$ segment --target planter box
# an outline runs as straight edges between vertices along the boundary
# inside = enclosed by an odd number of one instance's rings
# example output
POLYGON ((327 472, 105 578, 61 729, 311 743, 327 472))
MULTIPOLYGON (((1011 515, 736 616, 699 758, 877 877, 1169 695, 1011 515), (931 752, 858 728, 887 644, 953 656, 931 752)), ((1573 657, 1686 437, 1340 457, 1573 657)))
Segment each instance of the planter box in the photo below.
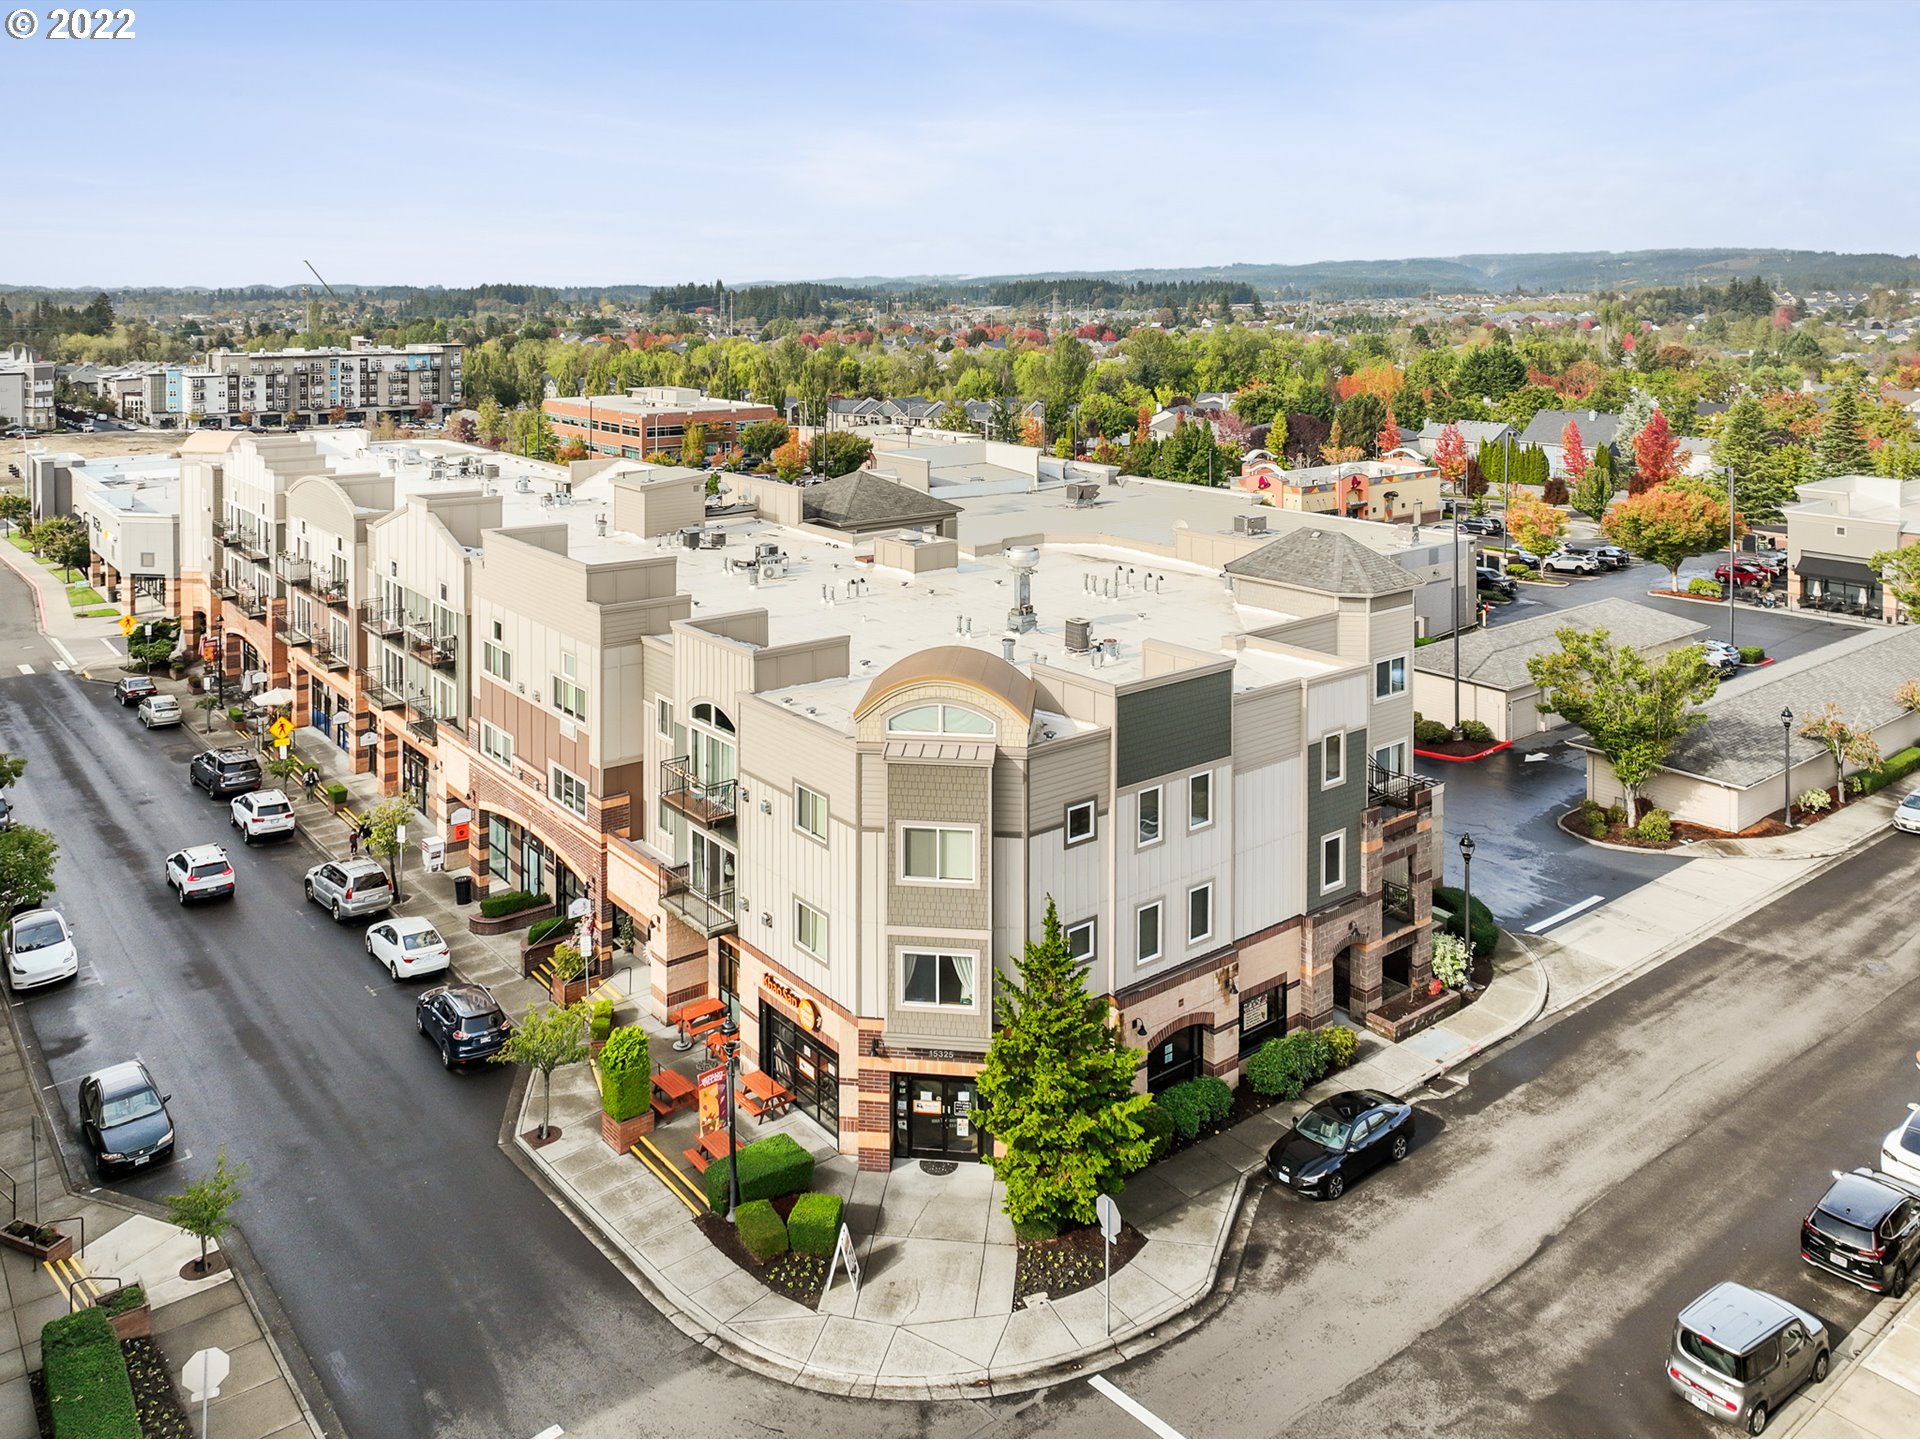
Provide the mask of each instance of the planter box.
POLYGON ((123 1342, 130 1339, 152 1337, 151 1305, 143 1305, 108 1317, 118 1339, 123 1342))
POLYGON ((1454 990, 1443 990, 1439 996, 1428 998, 1394 1017, 1385 1017, 1377 1009, 1365 1016, 1365 1023, 1369 1029, 1396 1043, 1431 1026, 1460 1008, 1463 1002, 1461 992, 1454 990))
POLYGON ((73 1251, 73 1238, 59 1233, 50 1245, 42 1246, 29 1239, 4 1230, 0 1230, 0 1244, 30 1256, 40 1262, 55 1262, 69 1259, 73 1251))
POLYGON ((641 1114, 624 1121, 616 1121, 603 1110, 601 1117, 601 1136, 613 1151, 624 1154, 643 1136, 650 1134, 654 1128, 655 1114, 649 1109, 641 1114))
POLYGON ((598 967, 591 967, 581 977, 563 984, 556 979, 550 987, 555 1004, 563 1006, 569 1005, 584 999, 592 984, 604 978, 606 972, 598 967))
POLYGON ((502 916, 488 918, 476 913, 468 918, 470 932, 479 935, 502 934, 525 930, 541 919, 547 918, 557 913, 557 906, 552 902, 502 916))

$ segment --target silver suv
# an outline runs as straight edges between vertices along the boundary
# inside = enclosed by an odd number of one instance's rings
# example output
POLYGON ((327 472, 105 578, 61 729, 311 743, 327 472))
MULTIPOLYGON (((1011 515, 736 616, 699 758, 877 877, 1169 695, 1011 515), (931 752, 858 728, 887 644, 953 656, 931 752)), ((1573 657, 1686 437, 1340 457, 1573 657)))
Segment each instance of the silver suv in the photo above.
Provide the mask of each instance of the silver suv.
POLYGON ((324 862, 306 872, 304 885, 306 898, 325 907, 336 921, 347 917, 367 915, 389 910, 393 903, 393 894, 386 872, 379 863, 369 859, 324 862))
POLYGON ((1724 1281, 1683 1309, 1676 1322, 1668 1371, 1671 1386, 1692 1405, 1723 1423, 1742 1425, 1752 1436, 1761 1434, 1770 1418, 1804 1383, 1825 1381, 1830 1367, 1830 1341, 1825 1327, 1812 1315, 1771 1294, 1724 1281))

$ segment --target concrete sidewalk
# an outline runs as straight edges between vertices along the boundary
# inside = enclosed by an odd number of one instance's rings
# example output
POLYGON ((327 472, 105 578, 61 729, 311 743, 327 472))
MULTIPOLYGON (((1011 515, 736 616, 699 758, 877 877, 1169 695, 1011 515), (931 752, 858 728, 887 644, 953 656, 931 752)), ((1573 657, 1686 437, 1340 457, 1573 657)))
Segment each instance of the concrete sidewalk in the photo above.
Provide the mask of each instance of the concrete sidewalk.
POLYGON ((1780 1413, 1779 1433, 1785 1436, 1849 1437, 1878 1437, 1895 1440, 1920 1434, 1920 1294, 1881 1305, 1835 1349, 1828 1382, 1803 1389, 1780 1413))
MULTIPOLYGON (((859 1171, 827 1131, 796 1115, 751 1128, 749 1138, 786 1132, 816 1155, 815 1189, 841 1194, 863 1265, 859 1293, 839 1280, 815 1311, 769 1291, 704 1238, 685 1204, 631 1155, 613 1153, 600 1139, 598 1099, 589 1067, 574 1067, 554 1077, 553 1118, 563 1134, 540 1149, 515 1138, 526 1162, 582 1226, 625 1255, 649 1299, 686 1334, 738 1363, 781 1380, 829 1393, 917 1400, 1024 1392, 1078 1370, 1109 1365, 1156 1348, 1207 1318, 1196 1306, 1217 1290, 1230 1291, 1246 1232, 1241 1203, 1271 1145, 1314 1101, 1338 1090, 1377 1087, 1405 1095, 1532 1020, 1547 999, 1546 978, 1523 950, 1505 951, 1491 983, 1473 1005, 1397 1048, 1363 1030, 1360 1059, 1295 1102, 1279 1104, 1134 1176, 1119 1198, 1125 1218, 1148 1238, 1145 1247, 1113 1279, 1113 1332, 1106 1334, 1104 1292, 1097 1286, 1057 1301, 1034 1300, 1014 1309, 1017 1246, 1002 1209, 1002 1188, 986 1165, 964 1165, 945 1175, 905 1161, 885 1173, 859 1171)), ((656 1129, 654 1143, 670 1158, 694 1144, 696 1121, 684 1110, 656 1129)), ((528 1086, 514 1132, 522 1137, 540 1122, 543 1102, 535 1083, 528 1086)), ((664 1056, 671 1034, 644 1021, 664 1056)))
MULTIPOLYGON (((8 534, 0 534, 0 562, 20 575, 32 589, 42 633, 67 652, 69 661, 76 669, 118 664, 126 657, 116 618, 83 618, 76 614, 67 598, 68 587, 59 572, 41 565, 30 555, 16 548, 8 534)), ((142 618, 160 618, 166 612, 157 601, 143 601, 138 612, 142 618)))

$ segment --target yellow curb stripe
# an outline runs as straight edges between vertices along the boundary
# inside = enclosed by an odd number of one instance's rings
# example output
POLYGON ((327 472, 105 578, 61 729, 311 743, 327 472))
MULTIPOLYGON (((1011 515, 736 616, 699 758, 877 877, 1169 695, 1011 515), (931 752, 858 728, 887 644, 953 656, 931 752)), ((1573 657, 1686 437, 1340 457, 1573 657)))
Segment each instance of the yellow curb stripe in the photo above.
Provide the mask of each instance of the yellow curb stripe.
POLYGON ((629 1149, 631 1153, 663 1183, 672 1195, 685 1204, 691 1213, 697 1216, 708 1208, 705 1194, 696 1192, 691 1183, 649 1138, 643 1136, 629 1149))

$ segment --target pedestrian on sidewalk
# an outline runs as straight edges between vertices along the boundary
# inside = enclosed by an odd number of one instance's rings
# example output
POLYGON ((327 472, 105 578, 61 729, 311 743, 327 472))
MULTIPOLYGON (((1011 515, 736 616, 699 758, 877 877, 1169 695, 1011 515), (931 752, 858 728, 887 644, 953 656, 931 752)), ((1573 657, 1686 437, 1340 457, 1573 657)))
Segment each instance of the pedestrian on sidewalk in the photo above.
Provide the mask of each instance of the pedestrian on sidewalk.
POLYGON ((306 791, 307 797, 310 801, 315 799, 320 779, 320 774, 316 766, 310 763, 304 772, 303 781, 306 791))
POLYGON ((349 859, 357 859, 360 853, 361 831, 359 824, 349 822, 349 859))

